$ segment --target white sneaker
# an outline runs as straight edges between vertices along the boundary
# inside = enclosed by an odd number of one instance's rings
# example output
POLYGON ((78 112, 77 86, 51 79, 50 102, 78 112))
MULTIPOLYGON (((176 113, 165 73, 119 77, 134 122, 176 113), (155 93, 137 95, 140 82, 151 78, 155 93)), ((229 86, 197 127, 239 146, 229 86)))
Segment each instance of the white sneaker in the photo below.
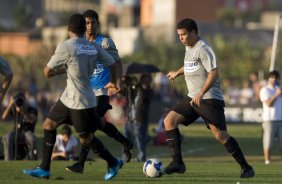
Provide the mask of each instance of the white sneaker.
POLYGON ((265 162, 266 165, 270 164, 270 162, 271 161, 267 160, 265 162))

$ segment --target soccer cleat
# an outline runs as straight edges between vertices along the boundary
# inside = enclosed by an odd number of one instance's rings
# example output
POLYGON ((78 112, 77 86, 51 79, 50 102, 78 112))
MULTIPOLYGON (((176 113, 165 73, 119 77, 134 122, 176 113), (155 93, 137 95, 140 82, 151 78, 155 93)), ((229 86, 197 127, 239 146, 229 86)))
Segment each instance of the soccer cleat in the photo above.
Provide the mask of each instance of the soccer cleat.
POLYGON ((132 152, 133 146, 134 146, 132 142, 128 142, 127 144, 123 146, 123 151, 122 160, 125 162, 129 162, 131 160, 132 156, 132 152))
POLYGON ((34 169, 24 169, 23 172, 26 176, 27 175, 34 177, 41 178, 49 179, 50 175, 50 171, 43 170, 42 168, 38 167, 34 169))
POLYGON ((84 170, 84 168, 81 164, 77 162, 78 163, 74 163, 74 164, 70 166, 67 166, 66 165, 65 170, 71 173, 82 174, 84 170))
POLYGON ((241 173, 240 178, 250 178, 255 176, 255 173, 252 167, 251 166, 247 168, 241 170, 241 173))
POLYGON ((110 180, 114 178, 117 174, 119 169, 122 168, 123 164, 123 161, 118 159, 117 160, 117 164, 115 166, 108 168, 108 170, 105 176, 104 177, 105 180, 110 180))
POLYGON ((181 174, 185 172, 186 171, 186 167, 184 163, 178 163, 172 162, 164 169, 164 173, 169 174, 177 173, 181 173, 181 174))

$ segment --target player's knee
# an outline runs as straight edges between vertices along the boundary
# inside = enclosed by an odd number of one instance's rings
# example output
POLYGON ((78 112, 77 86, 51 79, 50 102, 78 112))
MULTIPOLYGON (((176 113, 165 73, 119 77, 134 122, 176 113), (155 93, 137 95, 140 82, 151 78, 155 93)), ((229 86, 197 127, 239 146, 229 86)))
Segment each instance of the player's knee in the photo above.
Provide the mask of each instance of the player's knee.
POLYGON ((86 145, 86 146, 91 144, 93 136, 91 135, 93 134, 81 134, 79 135, 80 141, 80 142, 82 145, 86 145))
POLYGON ((51 120, 48 118, 47 117, 43 124, 43 128, 46 130, 55 130, 57 128, 58 124, 59 123, 55 123, 57 122, 51 120))
POLYGON ((172 117, 174 116, 168 115, 164 118, 164 125, 165 129, 171 129, 176 127, 177 125, 177 123, 176 123, 174 118, 172 117))

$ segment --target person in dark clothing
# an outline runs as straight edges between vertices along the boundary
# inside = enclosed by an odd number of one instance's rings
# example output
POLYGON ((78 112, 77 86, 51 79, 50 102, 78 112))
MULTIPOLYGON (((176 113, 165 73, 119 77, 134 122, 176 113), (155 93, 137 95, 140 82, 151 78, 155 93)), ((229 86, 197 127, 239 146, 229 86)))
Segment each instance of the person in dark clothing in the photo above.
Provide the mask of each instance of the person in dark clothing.
POLYGON ((126 137, 132 140, 133 143, 134 141, 138 150, 137 161, 145 161, 146 159, 146 146, 148 138, 147 131, 148 131, 149 121, 149 113, 151 100, 153 95, 153 91, 150 86, 152 80, 150 75, 148 74, 143 74, 140 78, 139 82, 136 86, 134 90, 131 90, 131 93, 129 94, 131 99, 128 103, 128 111, 129 121, 126 123, 125 128, 125 133, 126 137))
POLYGON ((37 150, 36 146, 37 144, 37 140, 34 134, 34 131, 37 120, 38 113, 37 109, 28 105, 26 101, 25 97, 23 93, 17 93, 15 96, 10 98, 9 104, 2 114, 2 120, 8 118, 9 116, 14 118, 15 124, 14 130, 3 136, 4 154, 4 159, 7 160, 22 159, 26 155, 29 160, 37 160, 37 150), (23 149, 27 147, 27 150, 23 149))

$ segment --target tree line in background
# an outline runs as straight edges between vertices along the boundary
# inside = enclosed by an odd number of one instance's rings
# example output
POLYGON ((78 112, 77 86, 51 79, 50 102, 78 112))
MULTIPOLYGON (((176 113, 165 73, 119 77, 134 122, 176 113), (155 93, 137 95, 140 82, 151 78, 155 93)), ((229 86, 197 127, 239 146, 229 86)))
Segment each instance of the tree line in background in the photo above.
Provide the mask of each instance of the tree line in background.
MULTIPOLYGON (((267 54, 265 47, 256 45, 252 43, 247 39, 243 37, 235 40, 226 40, 219 34, 212 37, 203 37, 212 45, 217 57, 217 62, 220 69, 220 75, 222 80, 232 79, 241 87, 243 80, 248 80, 248 77, 251 72, 262 71, 267 72, 269 67, 270 59, 270 54, 267 54)), ((185 49, 183 45, 179 42, 171 45, 159 42, 156 44, 146 40, 140 39, 137 51, 130 55, 122 58, 123 62, 126 63, 136 62, 153 64, 159 67, 162 72, 166 73, 172 70, 176 70, 182 66, 184 57, 185 49)), ((24 86, 28 84, 29 78, 34 77, 36 78, 39 89, 45 88, 53 90, 62 86, 64 86, 64 79, 58 77, 55 83, 50 80, 46 80, 43 74, 43 69, 49 60, 54 51, 54 48, 42 48, 39 52, 27 57, 19 57, 12 55, 7 55, 3 57, 8 60, 15 74, 12 86, 16 87, 20 81, 24 86)), ((172 85, 181 93, 186 94, 187 90, 183 78, 178 78, 172 85)), ((227 86, 223 86, 224 89, 227 86)))
MULTIPOLYGON (((219 34, 212 37, 203 37, 210 43, 213 48, 217 58, 217 63, 220 69, 220 74, 221 80, 227 80, 231 79, 237 83, 237 86, 242 86, 242 82, 248 80, 249 74, 252 72, 264 71, 263 72, 269 71, 268 70, 270 62, 270 55, 267 54, 266 47, 256 45, 250 42, 247 38, 243 37, 239 39, 233 39, 226 40, 219 34)), ((124 58, 124 62, 128 63, 133 61, 137 61, 143 63, 148 63, 153 64, 159 67, 161 71, 166 72, 179 69, 183 64, 185 49, 183 45, 179 42, 173 45, 167 45, 164 43, 153 44, 148 41, 140 40, 141 45, 139 50, 133 54, 124 58)), ((187 93, 186 85, 184 85, 184 78, 175 80, 173 86, 182 93, 187 93)), ((223 86, 224 91, 227 86, 223 86)))

